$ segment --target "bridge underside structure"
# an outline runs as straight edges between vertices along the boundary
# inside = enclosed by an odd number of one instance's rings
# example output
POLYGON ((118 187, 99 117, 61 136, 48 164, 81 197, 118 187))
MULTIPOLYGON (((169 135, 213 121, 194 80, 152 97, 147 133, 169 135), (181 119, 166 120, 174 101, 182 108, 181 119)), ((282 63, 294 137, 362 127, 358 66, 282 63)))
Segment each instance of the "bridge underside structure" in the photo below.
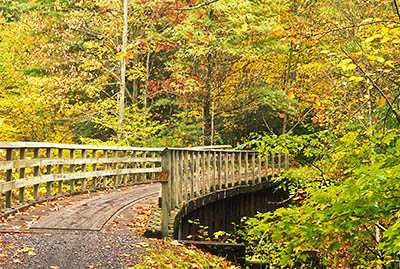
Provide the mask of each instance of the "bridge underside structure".
POLYGON ((286 205, 285 201, 288 199, 288 193, 282 189, 277 189, 278 184, 275 184, 267 179, 262 178, 262 182, 255 185, 245 186, 239 186, 229 189, 216 192, 191 201, 182 207, 176 215, 174 221, 174 238, 179 240, 196 239, 202 239, 204 230, 211 238, 214 233, 218 231, 233 232, 236 225, 240 224, 240 220, 244 217, 250 217, 255 215, 259 212, 269 212, 286 205))

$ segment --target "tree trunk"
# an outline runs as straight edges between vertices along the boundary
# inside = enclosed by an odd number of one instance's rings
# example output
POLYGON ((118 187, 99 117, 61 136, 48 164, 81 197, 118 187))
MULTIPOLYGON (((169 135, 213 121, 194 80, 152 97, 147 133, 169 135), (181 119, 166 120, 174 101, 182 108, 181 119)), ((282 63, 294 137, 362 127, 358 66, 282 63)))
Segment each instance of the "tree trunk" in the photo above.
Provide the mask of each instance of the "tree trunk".
POLYGON ((127 42, 128 10, 128 0, 123 0, 123 20, 122 43, 122 53, 123 57, 121 58, 120 67, 120 87, 119 102, 118 125, 118 130, 117 137, 120 141, 123 137, 123 125, 125 106, 126 81, 126 62, 127 42))

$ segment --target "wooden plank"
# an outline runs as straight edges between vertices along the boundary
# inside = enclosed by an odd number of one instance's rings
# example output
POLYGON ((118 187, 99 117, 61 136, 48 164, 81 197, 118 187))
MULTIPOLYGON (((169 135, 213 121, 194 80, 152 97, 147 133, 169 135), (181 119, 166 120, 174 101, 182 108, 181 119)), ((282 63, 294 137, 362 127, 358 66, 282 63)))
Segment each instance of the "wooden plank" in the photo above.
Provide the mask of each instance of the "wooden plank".
POLYGON ((205 162, 206 157, 206 153, 204 150, 201 155, 201 183, 202 195, 206 194, 206 185, 205 181, 206 173, 206 160, 205 162))
MULTIPOLYGON (((123 182, 122 184, 125 186, 127 185, 127 181, 128 177, 126 174, 122 176, 124 177, 122 178, 123 182)), ((128 151, 124 150, 126 151, 123 151, 124 160, 125 159, 127 159, 128 151)), ((128 164, 129 163, 125 162, 123 164, 123 169, 127 169, 128 168, 128 164)), ((152 167, 155 168, 155 167, 156 166, 152 167)), ((153 175, 155 175, 154 172, 153 175)), ((154 152, 153 154, 155 154, 154 152)))
POLYGON ((194 152, 190 152, 189 155, 189 160, 190 178, 190 193, 189 200, 194 198, 194 191, 195 171, 195 167, 194 152))
POLYGON ((134 203, 147 197, 157 195, 160 190, 160 184, 150 184, 137 186, 123 190, 110 193, 88 199, 83 200, 76 204, 65 207, 50 215, 42 217, 39 222, 32 225, 30 229, 51 229, 84 230, 92 230, 97 231, 101 230, 108 221, 118 212, 122 209, 134 203))
POLYGON ((271 158, 271 174, 274 178, 275 174, 275 153, 272 153, 271 158))
POLYGON ((154 168, 149 168, 123 169, 96 171, 81 173, 73 173, 55 174, 38 176, 31 178, 15 180, 9 182, 5 182, 0 184, 0 192, 5 192, 22 187, 36 184, 45 183, 52 181, 61 181, 81 179, 81 178, 100 177, 129 174, 135 174, 155 172, 161 172, 161 167, 154 168))
POLYGON ((241 172, 242 166, 241 168, 242 164, 242 153, 238 153, 238 182, 240 186, 242 183, 242 170, 241 172))
POLYGON ((252 153, 251 155, 252 159, 251 164, 252 162, 252 184, 255 184, 256 182, 256 175, 255 170, 256 168, 255 153, 252 153))
POLYGON ((206 184, 207 192, 211 192, 211 176, 212 178, 211 169, 211 154, 209 150, 206 154, 207 158, 206 159, 206 175, 207 180, 206 184))
POLYGON ((122 150, 143 151, 147 151, 162 152, 166 148, 159 148, 125 147, 113 146, 89 145, 67 144, 48 143, 36 142, 0 142, 0 148, 7 149, 9 148, 12 149, 28 148, 33 149, 45 148, 64 149, 69 149, 67 150, 73 149, 78 150, 82 149, 91 150, 122 150))
POLYGON ((123 158, 119 157, 115 158, 77 158, 73 159, 65 158, 59 157, 61 158, 51 158, 53 159, 42 158, 27 160, 28 159, 22 160, 0 161, 0 170, 12 169, 32 167, 34 166, 57 165, 61 164, 68 165, 81 165, 85 164, 120 163, 130 163, 137 162, 135 163, 148 162, 152 162, 161 163, 161 157, 131 158, 123 158))

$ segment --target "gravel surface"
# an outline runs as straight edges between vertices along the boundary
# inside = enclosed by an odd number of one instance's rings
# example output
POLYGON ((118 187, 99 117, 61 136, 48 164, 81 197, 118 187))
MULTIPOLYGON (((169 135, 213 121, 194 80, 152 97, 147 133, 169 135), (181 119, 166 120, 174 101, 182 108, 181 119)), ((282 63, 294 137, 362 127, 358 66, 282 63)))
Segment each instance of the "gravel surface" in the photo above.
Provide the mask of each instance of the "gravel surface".
POLYGON ((4 234, 0 235, 0 268, 104 268, 126 268, 140 262, 143 257, 146 256, 146 249, 153 241, 137 235, 119 233, 116 234, 88 231, 50 231, 52 232, 36 233, 4 234))
POLYGON ((42 217, 59 210, 60 207, 65 207, 98 195, 106 195, 114 191, 105 191, 69 197, 62 197, 29 208, 23 212, 19 212, 7 218, 0 218, 0 269, 7 268, 48 268, 52 269, 63 268, 67 269, 84 268, 129 268, 142 261, 148 254, 147 248, 159 248, 159 242, 141 236, 145 229, 145 225, 152 208, 157 205, 158 195, 140 200, 119 212, 105 224, 101 231, 70 230, 46 230, 28 229, 32 224, 38 222, 42 217))

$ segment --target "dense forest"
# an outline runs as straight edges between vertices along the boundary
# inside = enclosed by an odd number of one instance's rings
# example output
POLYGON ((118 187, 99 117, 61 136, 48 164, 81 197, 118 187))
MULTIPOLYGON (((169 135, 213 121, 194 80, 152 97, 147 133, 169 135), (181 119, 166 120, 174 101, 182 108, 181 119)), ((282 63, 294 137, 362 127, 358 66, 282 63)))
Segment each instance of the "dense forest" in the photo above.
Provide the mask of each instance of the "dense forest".
POLYGON ((400 24, 400 4, 395 0, 155 0, 70 0, 0 0, 0 137, 2 141, 40 141, 64 143, 112 144, 138 146, 186 146, 220 144, 256 148, 263 152, 278 151, 289 153, 292 170, 286 171, 283 187, 290 191, 292 206, 248 219, 241 236, 253 246, 254 259, 269 261, 273 265, 290 265, 310 252, 317 253, 321 263, 333 268, 400 266, 400 220, 398 200, 400 196, 400 24))

